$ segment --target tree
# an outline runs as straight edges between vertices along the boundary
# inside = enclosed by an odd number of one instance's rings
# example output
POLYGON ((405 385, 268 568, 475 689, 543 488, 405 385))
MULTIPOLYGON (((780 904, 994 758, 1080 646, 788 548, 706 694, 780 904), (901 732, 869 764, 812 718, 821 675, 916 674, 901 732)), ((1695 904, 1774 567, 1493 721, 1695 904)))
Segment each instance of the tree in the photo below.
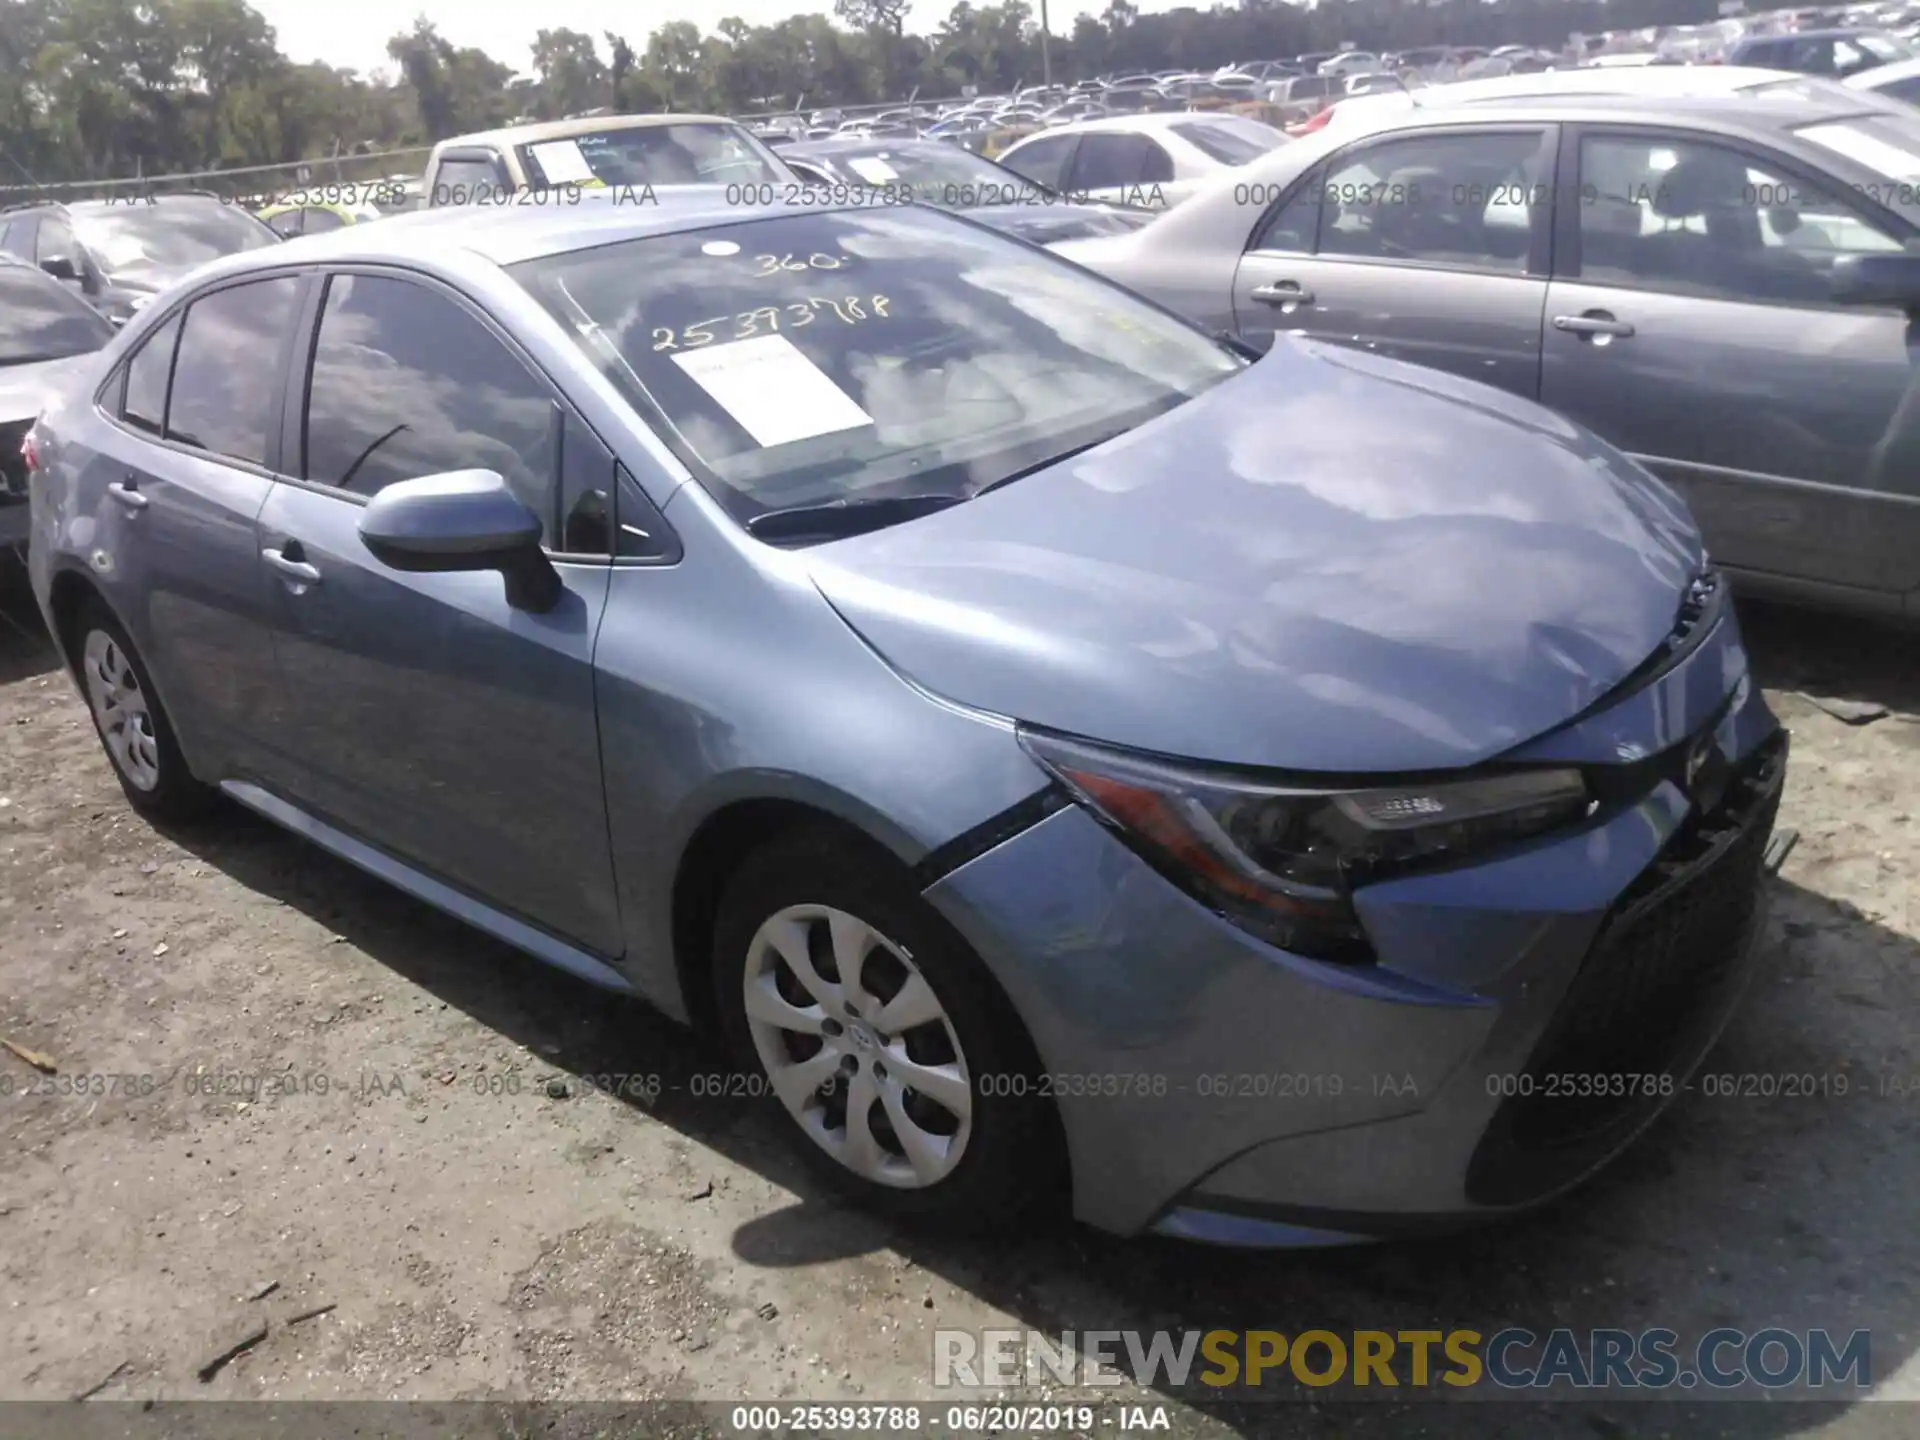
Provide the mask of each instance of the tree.
MULTIPOLYGON (((911 0, 844 0, 761 27, 730 17, 711 28, 675 21, 634 40, 555 27, 538 31, 525 77, 480 50, 452 45, 423 17, 387 42, 393 68, 369 75, 288 60, 261 14, 244 0, 0 0, 0 186, 259 165, 417 145, 505 123, 515 115, 559 116, 609 105, 625 111, 692 110, 737 113, 804 104, 811 108, 955 93, 966 84, 991 92, 1039 79, 1040 39, 1029 0, 955 0, 929 39, 905 34, 911 0)), ((1309 9, 1288 0, 1223 0, 1142 14, 1134 0, 1107 0, 1050 42, 1053 74, 1063 79, 1176 65, 1197 68, 1353 44, 1371 50, 1441 43, 1562 45, 1569 32, 1693 24, 1715 18, 1716 0, 1346 0, 1309 9)))

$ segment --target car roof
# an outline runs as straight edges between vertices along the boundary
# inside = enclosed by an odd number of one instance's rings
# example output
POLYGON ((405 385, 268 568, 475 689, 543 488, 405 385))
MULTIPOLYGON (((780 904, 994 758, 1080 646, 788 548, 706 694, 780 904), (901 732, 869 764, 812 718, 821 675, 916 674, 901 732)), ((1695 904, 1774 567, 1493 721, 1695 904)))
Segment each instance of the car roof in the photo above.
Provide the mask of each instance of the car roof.
POLYGON ((349 226, 212 262, 224 274, 309 260, 319 263, 419 264, 431 270, 433 258, 452 249, 464 250, 500 266, 630 240, 803 213, 832 213, 873 207, 820 201, 750 205, 739 204, 738 186, 686 185, 582 192, 572 204, 491 206, 442 206, 390 216, 375 223, 349 226))
POLYGON ((1886 111, 1869 100, 1848 104, 1845 95, 1819 95, 1788 89, 1773 93, 1706 96, 1560 95, 1518 97, 1463 106, 1424 108, 1396 111, 1383 128, 1401 128, 1430 123, 1481 123, 1494 118, 1532 118, 1544 121, 1587 119, 1659 125, 1679 120, 1732 132, 1760 134, 1848 118, 1885 116, 1886 111))
POLYGON ((662 114, 586 116, 492 129, 448 138, 435 145, 435 154, 447 149, 471 146, 511 146, 624 129, 634 129, 686 123, 702 123, 735 126, 738 122, 724 116, 694 113, 666 113, 662 114))
MULTIPOLYGON (((1167 130, 1178 124, 1195 122, 1206 123, 1222 117, 1219 111, 1183 111, 1179 112, 1156 112, 1100 117, 1050 128, 1030 137, 1024 137, 1023 141, 1040 137, 1114 131, 1130 132, 1167 130)), ((1223 118, 1250 118, 1241 116, 1223 118)))
POLYGON ((1920 74, 1920 57, 1910 60, 1898 61, 1870 68, 1845 78, 1840 83, 1851 88, 1866 90, 1875 90, 1920 74))
POLYGON ((858 154, 876 150, 899 151, 936 150, 943 153, 955 153, 956 147, 938 140, 930 140, 909 136, 871 136, 847 135, 816 140, 798 141, 782 148, 782 154, 828 158, 841 154, 858 154))

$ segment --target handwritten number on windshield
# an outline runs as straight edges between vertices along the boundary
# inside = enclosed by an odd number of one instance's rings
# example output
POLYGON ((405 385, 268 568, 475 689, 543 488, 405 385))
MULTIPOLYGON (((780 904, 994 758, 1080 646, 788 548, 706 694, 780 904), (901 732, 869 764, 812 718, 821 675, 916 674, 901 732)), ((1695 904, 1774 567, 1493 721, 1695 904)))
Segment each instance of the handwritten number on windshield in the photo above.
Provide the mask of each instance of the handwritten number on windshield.
POLYGON ((680 327, 655 327, 651 333, 653 353, 699 349, 723 339, 741 340, 779 332, 784 310, 787 328, 796 329, 812 323, 823 310, 832 313, 841 323, 852 326, 890 317, 891 297, 879 295, 814 298, 781 306, 764 306, 730 316, 717 316, 680 327), (716 333, 730 329, 731 334, 716 333))
POLYGON ((756 277, 767 277, 783 272, 804 272, 810 269, 821 270, 837 270, 845 267, 848 257, 816 252, 803 258, 791 254, 783 255, 762 254, 755 256, 756 277))

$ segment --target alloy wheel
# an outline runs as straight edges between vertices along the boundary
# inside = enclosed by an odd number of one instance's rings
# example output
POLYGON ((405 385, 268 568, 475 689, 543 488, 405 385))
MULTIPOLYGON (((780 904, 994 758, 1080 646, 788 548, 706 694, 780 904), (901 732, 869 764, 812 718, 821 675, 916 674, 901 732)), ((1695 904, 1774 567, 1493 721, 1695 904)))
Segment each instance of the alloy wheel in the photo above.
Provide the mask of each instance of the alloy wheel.
POLYGON ((83 649, 83 669, 87 696, 111 759, 127 782, 142 791, 154 791, 160 782, 159 745, 146 695, 124 651, 114 637, 97 628, 88 632, 83 649))
POLYGON ((749 944, 743 976, 745 1014, 753 1044, 774 1093, 809 1137, 850 1171, 867 1181, 897 1189, 923 1189, 939 1184, 959 1165, 972 1131, 972 1083, 954 1026, 934 989, 906 951, 854 914, 819 904, 783 907, 761 924, 749 944))

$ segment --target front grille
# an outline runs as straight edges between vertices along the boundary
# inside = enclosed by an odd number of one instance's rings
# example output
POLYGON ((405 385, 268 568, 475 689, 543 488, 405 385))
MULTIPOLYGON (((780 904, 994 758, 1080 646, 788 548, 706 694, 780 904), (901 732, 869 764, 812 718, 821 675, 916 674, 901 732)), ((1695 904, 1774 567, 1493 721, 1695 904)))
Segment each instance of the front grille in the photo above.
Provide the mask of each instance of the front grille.
POLYGON ((21 448, 23 441, 35 422, 31 420, 0 424, 0 504, 12 499, 24 501, 28 493, 28 474, 21 448))
POLYGON ((1786 736, 1775 736, 1731 776, 1719 805, 1682 826, 1655 861, 1616 902, 1511 1096, 1499 1108, 1470 1168, 1469 1191, 1480 1204, 1509 1204, 1569 1181, 1600 1157, 1679 1085, 1720 1024, 1735 993, 1762 909, 1764 857, 1777 813, 1785 770, 1786 736))

